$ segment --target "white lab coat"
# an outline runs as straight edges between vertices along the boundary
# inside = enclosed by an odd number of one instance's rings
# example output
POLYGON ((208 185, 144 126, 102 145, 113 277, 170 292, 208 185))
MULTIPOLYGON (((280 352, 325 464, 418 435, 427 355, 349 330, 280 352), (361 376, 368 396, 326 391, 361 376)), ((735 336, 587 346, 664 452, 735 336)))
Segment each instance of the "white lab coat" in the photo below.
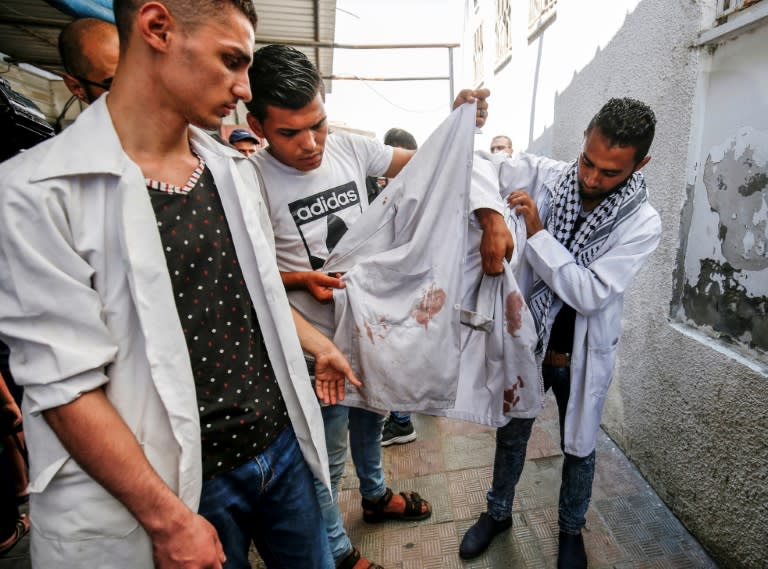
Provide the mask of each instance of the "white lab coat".
POLYGON ((511 416, 533 417, 541 410, 541 381, 533 354, 536 338, 532 317, 522 300, 510 316, 521 321, 508 333, 507 298, 518 290, 513 272, 516 262, 506 266, 504 277, 483 277, 479 252, 481 230, 472 212, 478 208, 505 209, 499 195, 497 171, 480 159, 473 164, 474 106, 464 105, 443 122, 404 169, 338 242, 322 270, 343 272, 346 288, 334 290, 336 328, 333 339, 362 377, 365 385, 363 391, 348 390, 345 403, 384 412, 391 409, 439 414, 496 426, 506 424, 511 416), (475 328, 466 327, 463 322, 473 323, 475 328))
MULTIPOLYGON (((613 231, 604 244, 602 250, 588 267, 577 266, 571 253, 547 231, 540 231, 526 241, 525 257, 531 270, 541 277, 560 299, 575 309, 576 315, 571 363, 571 384, 564 431, 566 453, 586 457, 595 447, 606 395, 612 379, 620 333, 624 292, 634 279, 643 264, 659 243, 661 235, 660 215, 646 201, 635 214, 613 231)), ((500 185, 503 198, 516 189, 526 189, 538 205, 542 221, 548 217, 550 199, 560 177, 570 164, 521 153, 504 161, 500 168, 500 185)), ((561 303, 557 301, 549 315, 548 334, 561 303)), ((529 290, 532 274, 520 278, 524 290, 529 290)))
MULTIPOLYGON (((40 413, 78 398, 79 394, 103 385, 109 399, 135 435, 154 469, 191 509, 197 510, 202 482, 199 420, 193 377, 155 217, 141 170, 122 150, 102 96, 64 133, 0 165, 0 335, 11 348, 11 369, 25 391, 24 407, 25 429, 29 445, 33 565, 38 569, 95 567, 120 569, 152 567, 151 544, 134 517, 73 461, 40 413)), ((191 142, 208 165, 216 181, 245 278, 278 382, 305 458, 318 478, 329 484, 322 418, 310 382, 283 286, 274 259, 273 237, 252 163, 192 127, 191 142)))

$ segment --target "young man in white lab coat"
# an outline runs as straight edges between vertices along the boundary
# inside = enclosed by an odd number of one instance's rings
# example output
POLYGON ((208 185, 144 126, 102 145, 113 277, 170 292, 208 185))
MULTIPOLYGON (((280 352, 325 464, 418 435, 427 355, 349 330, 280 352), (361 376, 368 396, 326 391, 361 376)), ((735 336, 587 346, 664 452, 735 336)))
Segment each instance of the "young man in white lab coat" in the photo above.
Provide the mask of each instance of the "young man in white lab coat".
POLYGON ((248 549, 253 540, 269 567, 333 567, 312 478, 330 483, 320 409, 305 368, 302 348, 316 356, 317 396, 335 403, 352 370, 331 342, 290 309, 275 262, 273 236, 252 163, 237 152, 217 144, 198 127, 217 128, 239 101, 251 98, 247 70, 252 59, 257 14, 250 0, 199 0, 191 10, 186 0, 115 0, 114 7, 120 39, 120 61, 110 92, 96 100, 66 132, 0 165, 0 336, 11 348, 11 367, 25 391, 24 410, 31 464, 32 562, 35 568, 222 568, 249 568, 248 549))
MULTIPOLYGON (((584 147, 576 162, 564 163, 525 154, 503 162, 500 172, 500 187, 510 207, 524 217, 528 236, 524 255, 534 274, 528 300, 539 335, 537 354, 543 361, 542 370, 546 388, 554 389, 560 416, 561 444, 565 455, 559 509, 559 569, 576 569, 588 566, 581 531, 591 496, 595 465, 595 445, 606 392, 611 382, 620 332, 624 292, 660 241, 661 227, 659 215, 649 203, 644 178, 640 170, 651 159, 647 154, 655 132, 655 116, 647 104, 631 99, 611 99, 591 120, 585 132, 584 147)), ((514 419, 498 430, 493 483, 488 495, 488 510, 465 534, 459 552, 464 559, 481 555, 496 535, 510 527, 515 487, 521 472, 534 419, 514 419)))

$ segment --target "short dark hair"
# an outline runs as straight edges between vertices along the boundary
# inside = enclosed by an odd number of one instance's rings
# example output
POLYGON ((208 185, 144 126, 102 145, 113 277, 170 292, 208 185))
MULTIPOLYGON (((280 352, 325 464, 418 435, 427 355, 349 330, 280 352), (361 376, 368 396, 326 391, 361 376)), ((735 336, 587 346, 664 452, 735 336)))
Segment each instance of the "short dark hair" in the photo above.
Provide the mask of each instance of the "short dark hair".
POLYGON ((247 108, 257 120, 262 121, 266 118, 268 105, 297 111, 309 104, 322 89, 322 80, 316 68, 303 52, 286 45, 269 45, 255 51, 253 62, 248 72, 252 96, 251 102, 246 103, 247 108))
POLYGON ((387 145, 411 150, 417 150, 418 146, 416 141, 412 134, 403 129, 397 128, 390 128, 385 134, 383 142, 387 145))
MULTIPOLYGON (((252 0, 158 0, 168 8, 169 12, 188 29, 193 29, 195 25, 216 17, 224 6, 231 5, 241 11, 249 20, 255 29, 259 20, 252 0)), ((135 15, 140 6, 148 2, 150 0, 113 0, 113 9, 122 50, 127 44, 135 15)))
POLYGON ((91 70, 91 61, 83 54, 83 41, 86 36, 97 36, 104 39, 109 35, 114 33, 114 27, 111 23, 95 18, 80 18, 72 21, 63 28, 58 38, 58 48, 62 63, 67 73, 74 76, 88 76, 91 70))
POLYGON ((635 147, 635 162, 639 163, 647 155, 655 134, 656 117, 654 113, 649 106, 638 100, 630 98, 612 98, 605 104, 591 120, 586 130, 587 134, 595 127, 614 145, 622 147, 635 147))

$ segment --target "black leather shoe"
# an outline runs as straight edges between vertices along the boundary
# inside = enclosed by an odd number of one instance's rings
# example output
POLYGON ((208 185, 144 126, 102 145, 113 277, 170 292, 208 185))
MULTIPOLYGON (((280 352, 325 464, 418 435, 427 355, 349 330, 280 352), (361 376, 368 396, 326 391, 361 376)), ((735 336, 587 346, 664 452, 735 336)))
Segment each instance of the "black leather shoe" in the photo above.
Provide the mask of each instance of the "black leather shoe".
POLYGON ((482 513, 476 523, 468 529, 462 540, 459 551, 460 558, 469 559, 479 556, 488 548, 495 536, 511 527, 512 523, 511 517, 502 521, 496 521, 486 513, 482 513))
POLYGON ((583 537, 581 534, 575 535, 562 532, 559 533, 559 547, 557 569, 587 569, 587 559, 584 546, 583 537))

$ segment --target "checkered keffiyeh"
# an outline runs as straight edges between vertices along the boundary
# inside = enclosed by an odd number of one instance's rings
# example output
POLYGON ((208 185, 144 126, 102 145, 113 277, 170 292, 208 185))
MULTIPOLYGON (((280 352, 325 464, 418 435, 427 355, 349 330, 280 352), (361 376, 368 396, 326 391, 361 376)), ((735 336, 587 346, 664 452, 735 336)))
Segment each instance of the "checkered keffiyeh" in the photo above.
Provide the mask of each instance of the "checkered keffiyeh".
MULTIPOLYGON (((586 268, 604 252, 603 247, 609 235, 622 223, 633 215, 647 199, 647 192, 644 177, 640 172, 634 172, 624 185, 604 199, 595 209, 591 211, 571 239, 573 231, 581 210, 578 182, 578 161, 576 161, 567 170, 556 185, 551 200, 547 229, 559 243, 565 244, 574 257, 577 264, 586 268)), ((555 294, 542 279, 538 278, 534 282, 530 299, 530 306, 536 327, 538 338, 536 350, 537 355, 543 354, 545 348, 546 326, 548 316, 555 294)))

